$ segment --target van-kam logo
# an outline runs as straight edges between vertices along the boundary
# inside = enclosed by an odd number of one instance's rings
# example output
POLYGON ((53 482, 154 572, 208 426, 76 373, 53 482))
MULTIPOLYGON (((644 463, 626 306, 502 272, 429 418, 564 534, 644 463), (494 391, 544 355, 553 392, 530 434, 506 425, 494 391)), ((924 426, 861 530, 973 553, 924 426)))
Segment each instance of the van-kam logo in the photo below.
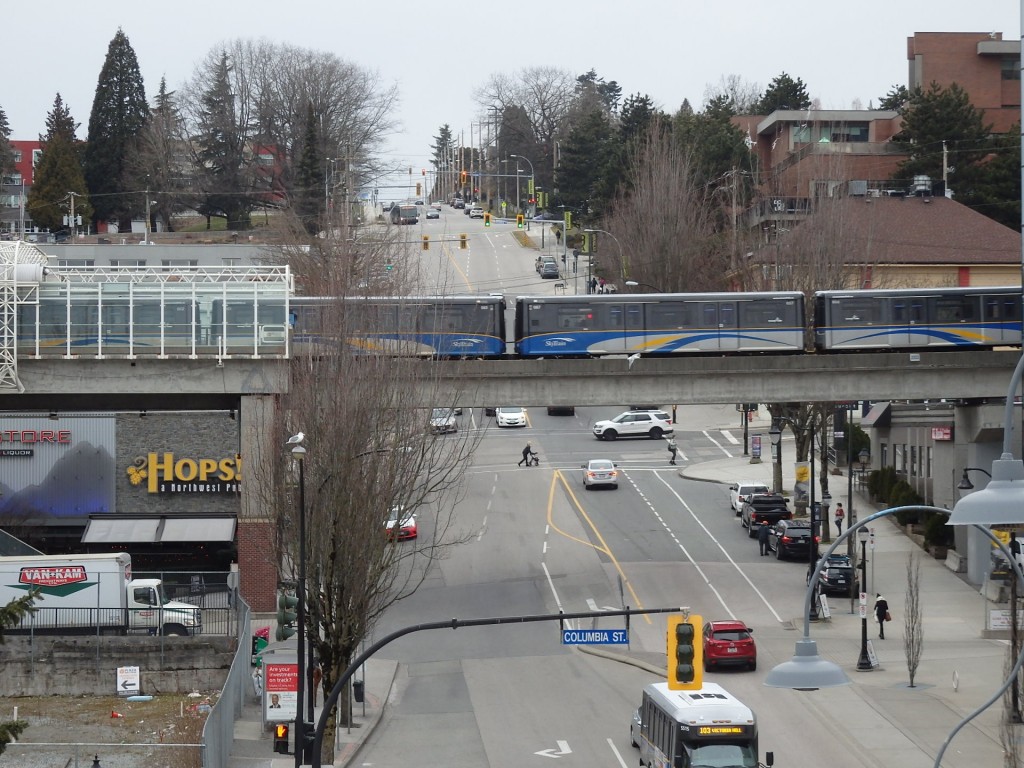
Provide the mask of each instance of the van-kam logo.
POLYGON ((63 596, 69 595, 92 586, 94 582, 88 582, 86 568, 80 565, 46 567, 30 566, 21 568, 17 587, 24 590, 38 589, 42 595, 63 596))
POLYGON ((147 457, 138 457, 126 470, 130 484, 137 486, 146 480, 148 493, 236 493, 240 492, 241 468, 241 458, 237 454, 234 458, 214 459, 198 459, 186 458, 175 460, 174 453, 166 452, 162 454, 149 453, 147 457))

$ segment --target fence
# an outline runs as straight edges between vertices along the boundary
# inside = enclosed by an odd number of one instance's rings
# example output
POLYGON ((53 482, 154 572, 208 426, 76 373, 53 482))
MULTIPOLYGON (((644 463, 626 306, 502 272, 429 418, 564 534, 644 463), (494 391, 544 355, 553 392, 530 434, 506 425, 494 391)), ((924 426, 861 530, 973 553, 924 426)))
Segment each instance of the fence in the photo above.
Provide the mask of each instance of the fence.
POLYGON ((203 731, 203 768, 227 768, 234 740, 234 724, 241 714, 247 684, 251 684, 250 671, 250 646, 247 635, 250 622, 250 607, 239 597, 233 625, 237 628, 237 647, 220 697, 208 716, 203 731))

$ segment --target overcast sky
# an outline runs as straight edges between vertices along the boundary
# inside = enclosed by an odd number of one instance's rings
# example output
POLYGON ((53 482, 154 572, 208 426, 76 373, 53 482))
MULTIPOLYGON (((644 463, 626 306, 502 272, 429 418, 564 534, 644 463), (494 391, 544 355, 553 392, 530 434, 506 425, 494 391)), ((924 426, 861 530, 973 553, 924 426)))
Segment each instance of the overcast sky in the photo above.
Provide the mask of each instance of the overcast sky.
POLYGON ((121 26, 135 50, 150 99, 164 76, 172 90, 188 79, 203 56, 220 43, 238 38, 262 38, 334 53, 344 60, 378 72, 383 82, 397 84, 401 99, 395 116, 401 128, 390 140, 386 160, 398 168, 426 168, 433 138, 444 123, 468 144, 470 127, 482 114, 472 95, 495 71, 512 73, 531 65, 554 66, 578 75, 593 69, 607 81, 618 81, 624 95, 647 94, 664 110, 674 112, 686 98, 699 110, 707 87, 732 74, 763 88, 782 71, 805 82, 810 96, 826 109, 867 108, 897 84, 907 84, 906 38, 917 32, 1001 32, 1004 39, 1020 39, 1020 7, 1011 0, 867 0, 848 4, 699 0, 519 0, 509 3, 312 0, 273 2, 266 0, 180 0, 161 4, 119 0, 92 0, 86 4, 61 1, 45 7, 28 2, 4 3, 3 15, 6 70, 0 97, 15 139, 36 139, 59 91, 85 136, 97 80, 110 41, 121 26))

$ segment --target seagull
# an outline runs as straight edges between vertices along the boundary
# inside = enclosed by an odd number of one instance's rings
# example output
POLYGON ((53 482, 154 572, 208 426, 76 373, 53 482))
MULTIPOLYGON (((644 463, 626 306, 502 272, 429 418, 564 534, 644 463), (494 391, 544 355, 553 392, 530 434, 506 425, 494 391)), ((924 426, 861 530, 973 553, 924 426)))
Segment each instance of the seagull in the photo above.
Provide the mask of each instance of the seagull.
POLYGON ((302 443, 304 439, 304 433, 301 431, 294 435, 289 438, 286 444, 289 445, 297 445, 302 443))
POLYGON ((628 368, 631 369, 633 365, 637 360, 641 358, 641 353, 634 353, 627 358, 628 364, 628 368))

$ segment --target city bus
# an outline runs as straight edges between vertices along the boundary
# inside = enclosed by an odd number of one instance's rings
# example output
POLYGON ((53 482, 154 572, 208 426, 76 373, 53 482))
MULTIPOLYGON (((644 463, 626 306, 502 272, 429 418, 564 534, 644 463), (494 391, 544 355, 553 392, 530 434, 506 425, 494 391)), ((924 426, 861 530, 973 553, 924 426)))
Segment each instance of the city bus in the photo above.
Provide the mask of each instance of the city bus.
POLYGON ((694 766, 728 766, 732 768, 758 768, 758 738, 756 718, 751 710, 717 684, 705 682, 698 690, 670 690, 666 682, 645 685, 639 713, 640 724, 639 731, 640 765, 661 768, 690 768, 694 766))
POLYGON ((406 204, 394 205, 390 211, 391 221, 392 224, 414 224, 418 223, 419 213, 417 206, 413 204, 406 204))

